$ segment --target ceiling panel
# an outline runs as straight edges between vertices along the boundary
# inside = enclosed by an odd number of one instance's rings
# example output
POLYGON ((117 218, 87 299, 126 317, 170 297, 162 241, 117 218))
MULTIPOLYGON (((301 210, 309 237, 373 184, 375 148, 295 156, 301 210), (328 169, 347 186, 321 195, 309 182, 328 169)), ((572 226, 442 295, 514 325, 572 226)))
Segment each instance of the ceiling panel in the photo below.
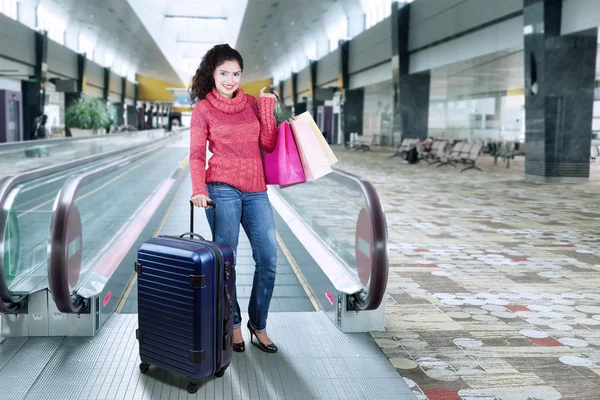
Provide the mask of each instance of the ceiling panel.
POLYGON ((180 79, 177 73, 152 38, 127 1, 123 0, 40 0, 36 5, 42 5, 57 15, 63 18, 67 23, 68 46, 78 50, 78 35, 83 34, 94 43, 94 60, 104 66, 106 61, 114 60, 112 67, 115 72, 122 75, 124 71, 132 69, 142 74, 151 76, 171 82, 178 83, 180 79))
POLYGON ((251 81, 271 77, 277 68, 284 67, 290 68, 289 64, 296 58, 298 65, 296 69, 302 69, 308 62, 305 49, 318 41, 324 42, 328 52, 328 33, 339 21, 346 21, 349 16, 363 13, 360 1, 356 0, 249 0, 247 10, 242 23, 239 38, 237 42, 237 48, 242 54, 247 68, 244 74, 244 79, 251 81))
POLYGON ((234 47, 248 0, 127 0, 152 36, 183 82, 187 85, 190 81, 206 51, 216 44, 229 43, 234 47))

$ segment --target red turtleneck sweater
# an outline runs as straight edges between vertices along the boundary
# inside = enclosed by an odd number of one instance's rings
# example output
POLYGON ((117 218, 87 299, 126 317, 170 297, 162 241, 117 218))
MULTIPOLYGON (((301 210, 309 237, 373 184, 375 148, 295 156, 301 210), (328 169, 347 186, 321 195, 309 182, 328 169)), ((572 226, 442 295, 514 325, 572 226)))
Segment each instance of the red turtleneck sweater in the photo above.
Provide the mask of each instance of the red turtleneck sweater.
POLYGON ((205 98, 197 103, 192 114, 190 138, 190 166, 193 194, 207 194, 206 184, 212 182, 220 182, 228 184, 244 192, 257 192, 267 190, 260 148, 270 153, 274 150, 277 139, 276 123, 274 113, 275 99, 267 97, 255 98, 238 89, 232 99, 223 98, 214 88, 205 98), (213 155, 206 171, 206 145, 208 139, 209 149, 213 155))

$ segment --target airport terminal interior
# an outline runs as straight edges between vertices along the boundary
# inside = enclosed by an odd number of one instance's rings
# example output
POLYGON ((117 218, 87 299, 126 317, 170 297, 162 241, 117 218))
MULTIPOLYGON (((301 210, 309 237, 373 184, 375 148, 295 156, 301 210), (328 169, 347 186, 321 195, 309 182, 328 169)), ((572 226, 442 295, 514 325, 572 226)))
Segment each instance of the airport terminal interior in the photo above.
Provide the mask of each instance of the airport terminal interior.
MULTIPOLYGON (((600 396, 600 281, 600 183, 600 0, 0 0, 0 400, 254 399, 493 400, 597 400, 600 396), (266 331, 279 350, 273 354, 261 350, 247 327, 259 269, 254 234, 241 229, 235 256, 235 281, 245 347, 222 366, 219 345, 230 343, 217 320, 206 329, 191 310, 198 304, 167 292, 173 280, 165 279, 151 288, 141 246, 153 238, 194 232, 212 241, 210 213, 189 204, 194 194, 190 165, 200 158, 190 150, 199 139, 198 118, 209 99, 195 102, 189 90, 206 52, 227 43, 244 57, 240 85, 230 102, 241 93, 257 98, 256 117, 262 139, 269 118, 278 139, 275 149, 262 149, 260 174, 274 215, 277 267, 266 331), (302 171, 302 181, 276 180, 268 173, 275 164, 289 178, 292 164, 302 171), (195 329, 214 338, 217 349, 196 349, 195 329), (218 366, 200 380, 191 375, 200 364, 218 366), (169 337, 174 347, 154 346, 155 334, 169 337), (265 104, 275 104, 271 117, 265 104)), ((206 162, 230 155, 232 164, 244 165, 247 154, 215 155, 220 146, 209 126, 206 162)), ((185 293, 207 293, 192 274, 185 293)), ((216 110, 210 118, 235 118, 216 110)))

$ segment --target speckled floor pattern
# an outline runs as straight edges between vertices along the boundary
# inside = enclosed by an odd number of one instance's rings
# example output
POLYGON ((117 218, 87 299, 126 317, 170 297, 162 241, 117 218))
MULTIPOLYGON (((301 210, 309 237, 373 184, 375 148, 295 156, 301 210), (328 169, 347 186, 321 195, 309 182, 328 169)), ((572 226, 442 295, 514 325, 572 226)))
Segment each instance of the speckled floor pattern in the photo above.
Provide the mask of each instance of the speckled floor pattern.
POLYGON ((388 153, 363 152, 334 148, 340 160, 336 167, 374 183, 385 206, 390 242, 390 274, 386 300, 387 312, 386 332, 372 332, 379 345, 419 398, 433 400, 515 400, 598 399, 600 395, 600 270, 600 164, 592 164, 590 182, 582 185, 525 183, 522 158, 514 161, 509 170, 485 156, 478 162, 484 173, 472 169, 460 174, 460 168, 428 166, 423 162, 416 165, 403 164, 399 158, 388 159, 388 153))

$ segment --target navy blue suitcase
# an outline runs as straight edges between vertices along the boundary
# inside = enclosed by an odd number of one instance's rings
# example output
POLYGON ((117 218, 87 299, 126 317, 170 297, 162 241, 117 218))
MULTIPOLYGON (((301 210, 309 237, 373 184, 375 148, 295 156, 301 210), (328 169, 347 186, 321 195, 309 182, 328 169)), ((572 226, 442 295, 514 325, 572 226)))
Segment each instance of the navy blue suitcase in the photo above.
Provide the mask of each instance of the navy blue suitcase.
MULTIPOLYGON (((191 380, 187 390, 194 394, 198 389, 198 385, 211 375, 222 377, 232 358, 233 332, 234 250, 227 245, 209 241, 194 233, 193 222, 194 206, 190 200, 191 214, 190 232, 178 236, 157 236, 145 242, 139 247, 135 269, 138 275, 138 327, 136 331, 141 359, 140 370, 146 374, 151 364, 186 377, 191 380)), ((210 202, 211 207, 217 207, 216 203, 210 202)), ((213 218, 213 230, 216 222, 213 218)))

